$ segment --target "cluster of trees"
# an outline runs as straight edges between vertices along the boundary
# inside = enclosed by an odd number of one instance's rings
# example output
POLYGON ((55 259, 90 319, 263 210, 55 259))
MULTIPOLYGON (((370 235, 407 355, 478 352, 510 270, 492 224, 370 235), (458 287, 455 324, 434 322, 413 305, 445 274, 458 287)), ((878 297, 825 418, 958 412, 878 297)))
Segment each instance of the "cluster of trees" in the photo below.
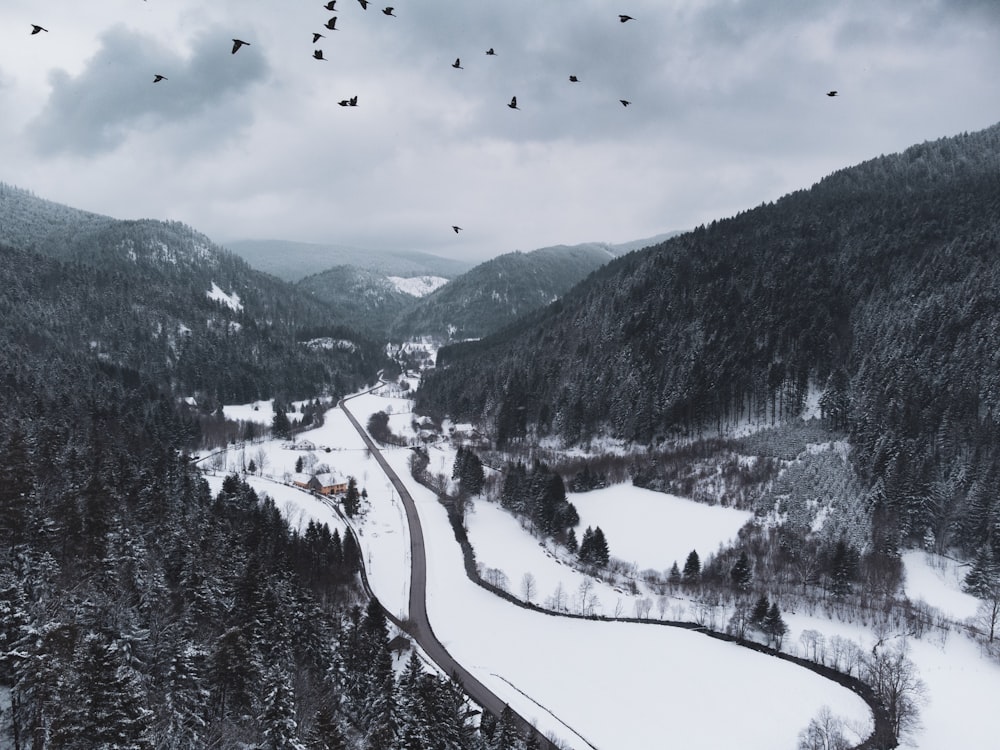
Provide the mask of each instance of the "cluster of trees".
POLYGON ((502 485, 499 499, 503 507, 531 521, 533 528, 543 535, 565 542, 568 531, 580 523, 579 515, 574 505, 567 500, 565 487, 562 477, 542 462, 534 462, 530 469, 521 461, 508 463, 504 468, 502 485))
POLYGON ((467 495, 477 495, 483 490, 485 477, 482 461, 473 450, 460 446, 457 451, 455 460, 453 465, 452 478, 458 482, 460 492, 467 495))
MULTIPOLYGON (((592 528, 588 526, 583 534, 576 552, 581 562, 599 567, 606 567, 610 560, 609 548, 604 533, 600 527, 592 528)), ((573 551, 574 532, 570 529, 570 542, 567 546, 573 551)))
POLYGON ((998 510, 994 487, 1000 474, 1000 374, 994 352, 1000 348, 1000 197, 1000 127, 929 143, 834 173, 811 188, 608 263, 548 308, 482 340, 445 347, 417 395, 417 409, 491 427, 498 444, 531 435, 556 435, 569 442, 582 442, 602 433, 647 444, 675 436, 694 436, 751 421, 762 424, 798 417, 810 391, 822 393, 821 407, 829 426, 845 430, 854 449, 850 455, 880 530, 873 543, 887 554, 931 536, 936 544, 973 554, 990 535, 998 510))

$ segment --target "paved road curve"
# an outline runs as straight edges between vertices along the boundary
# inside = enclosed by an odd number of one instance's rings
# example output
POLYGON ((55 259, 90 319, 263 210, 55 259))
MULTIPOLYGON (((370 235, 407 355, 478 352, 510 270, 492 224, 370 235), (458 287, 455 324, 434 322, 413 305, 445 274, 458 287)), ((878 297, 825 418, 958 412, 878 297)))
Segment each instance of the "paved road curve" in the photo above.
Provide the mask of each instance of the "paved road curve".
MULTIPOLYGON (((411 572, 409 602, 409 621, 403 624, 407 631, 444 673, 458 680, 471 699, 498 718, 507 704, 457 663, 438 640, 431 627, 426 611, 426 557, 422 530, 414 501, 406 487, 384 457, 376 444, 346 406, 345 399, 341 399, 339 406, 357 431, 403 501, 409 530, 411 553, 411 572)), ((530 732, 534 733, 542 750, 548 750, 555 747, 536 728, 515 712, 514 717, 522 733, 530 732)))

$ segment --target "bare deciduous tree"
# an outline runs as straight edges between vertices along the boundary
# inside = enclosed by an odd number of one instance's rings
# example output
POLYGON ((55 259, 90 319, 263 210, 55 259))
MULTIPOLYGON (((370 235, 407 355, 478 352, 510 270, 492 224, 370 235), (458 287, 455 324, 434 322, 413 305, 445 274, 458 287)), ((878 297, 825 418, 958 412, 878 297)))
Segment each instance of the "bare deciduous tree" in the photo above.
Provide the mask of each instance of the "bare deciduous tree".
POLYGON ((645 598, 635 600, 635 605, 636 617, 639 619, 647 619, 653 604, 652 600, 648 597, 643 597, 645 598))
POLYGON ((825 705, 820 710, 818 714, 799 735, 798 750, 848 750, 852 745, 844 734, 845 724, 841 718, 834 715, 829 707, 825 705))
POLYGON ((923 682, 919 678, 914 664, 907 656, 907 646, 905 641, 895 648, 875 647, 871 656, 866 658, 863 671, 863 679, 874 691, 888 713, 890 723, 897 738, 904 737, 919 728, 919 715, 920 707, 926 700, 926 690, 923 682))
POLYGON ((537 588, 536 579, 530 571, 524 573, 521 582, 521 587, 522 597, 526 602, 530 603, 537 592, 537 588))
POLYGON ((581 581, 578 590, 580 597, 580 613, 583 615, 588 615, 587 607, 594 584, 593 580, 589 576, 585 576, 581 581))

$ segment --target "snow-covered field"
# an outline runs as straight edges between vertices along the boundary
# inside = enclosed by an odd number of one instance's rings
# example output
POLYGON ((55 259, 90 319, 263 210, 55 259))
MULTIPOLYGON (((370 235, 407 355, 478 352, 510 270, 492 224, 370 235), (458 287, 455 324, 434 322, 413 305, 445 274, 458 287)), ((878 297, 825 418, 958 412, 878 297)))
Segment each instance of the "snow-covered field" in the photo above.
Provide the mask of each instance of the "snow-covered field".
POLYGON ((639 570, 650 569, 666 572, 675 561, 682 567, 689 552, 695 549, 701 560, 735 538, 738 531, 752 517, 751 513, 721 506, 709 506, 672 495, 652 491, 625 484, 581 494, 572 494, 569 498, 577 508, 581 521, 580 528, 600 526, 608 541, 611 554, 627 562, 635 562, 639 570))
MULTIPOLYGON (((458 659, 518 711, 572 748, 609 750, 671 746, 715 749, 796 748, 798 733, 825 705, 862 734, 871 726, 868 708, 851 692, 794 665, 694 633, 664 626, 571 619, 524 610, 488 593, 465 577, 460 552, 444 511, 431 492, 409 478, 407 449, 388 449, 386 457, 414 495, 424 529, 428 560, 428 610, 437 636, 458 659)), ((570 497, 580 512, 583 525, 601 525, 615 557, 661 571, 694 548, 703 556, 733 537, 747 515, 625 486, 570 497)), ((1000 712, 987 710, 1000 691, 1000 666, 982 656, 977 645, 956 630, 946 638, 934 633, 908 640, 909 652, 928 691, 920 728, 911 746, 932 750, 948 747, 993 747, 1000 732, 1000 712)), ((405 615, 409 581, 409 544, 401 504, 340 410, 329 410, 324 427, 301 435, 317 446, 314 456, 340 474, 353 475, 369 495, 363 518, 356 523, 373 589, 389 610, 405 615)), ((522 597, 525 572, 534 579, 533 601, 542 605, 561 587, 569 611, 580 611, 583 575, 567 566, 557 551, 539 544, 514 518, 494 504, 479 499, 466 520, 479 563, 504 571, 512 594, 522 597)), ((960 622, 974 614, 976 601, 959 590, 961 570, 914 552, 906 556, 907 596, 924 600, 960 622)), ((853 640, 868 651, 878 637, 869 627, 787 612, 786 651, 804 653, 801 632, 809 630, 853 640)), ((333 524, 329 509, 304 493, 259 478, 252 480, 295 520, 312 515, 333 524)), ((368 394, 349 401, 349 407, 362 424, 375 411, 390 410, 393 431, 408 433, 412 417, 408 400, 368 394)), ((606 615, 635 616, 636 602, 651 595, 641 589, 636 596, 593 581, 594 611, 606 615)), ((246 448, 248 455, 265 451, 265 473, 281 480, 304 451, 283 449, 276 441, 246 448)), ((691 619, 692 613, 683 598, 654 603, 650 618, 691 619)), ((431 448, 431 472, 450 475, 453 449, 441 444, 431 448)), ((225 465, 239 466, 235 450, 225 465)))

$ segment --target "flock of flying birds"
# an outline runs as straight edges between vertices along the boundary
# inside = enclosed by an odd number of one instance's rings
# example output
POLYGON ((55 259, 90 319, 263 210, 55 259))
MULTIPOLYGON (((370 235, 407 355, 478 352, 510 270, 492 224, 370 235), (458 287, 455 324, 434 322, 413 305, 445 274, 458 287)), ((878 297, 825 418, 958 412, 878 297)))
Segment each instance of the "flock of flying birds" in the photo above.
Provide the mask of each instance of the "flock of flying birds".
MULTIPOLYGON (((250 46, 250 42, 233 37, 232 42, 231 54, 235 54, 244 46, 250 46)), ((358 107, 358 96, 355 95, 337 102, 342 107, 358 107)), ((323 26, 327 31, 337 31, 337 16, 332 16, 323 26)), ((321 48, 315 48, 312 55, 313 59, 323 61, 327 60, 321 48)), ((326 10, 332 12, 338 12, 336 7, 338 0, 331 0, 322 6, 326 10)), ((313 31, 312 36, 312 45, 316 45, 320 39, 325 38, 325 34, 313 31)), ((626 14, 618 14, 618 21, 623 24, 636 19, 626 14)), ((32 35, 41 33, 49 30, 37 24, 32 24, 32 35)), ((387 6, 382 9, 382 13, 387 16, 395 17, 394 6, 387 6)), ((507 105, 510 109, 519 110, 517 96, 513 96, 507 105)), ((156 72, 153 79, 153 84, 168 80, 165 75, 156 72)), ((457 57, 452 65, 454 69, 462 70, 461 58, 457 57)), ((363 10, 367 10, 371 0, 357 0, 363 10)), ((569 83, 579 83, 580 79, 575 75, 569 75, 569 83)), ((626 108, 631 105, 631 101, 624 99, 619 99, 620 104, 626 108)), ((495 50, 491 47, 484 53, 489 56, 496 56, 495 50)), ((452 229, 456 234, 462 231, 462 227, 453 224, 452 229)), ((832 90, 825 94, 829 97, 834 97, 838 95, 838 91, 832 90)))

